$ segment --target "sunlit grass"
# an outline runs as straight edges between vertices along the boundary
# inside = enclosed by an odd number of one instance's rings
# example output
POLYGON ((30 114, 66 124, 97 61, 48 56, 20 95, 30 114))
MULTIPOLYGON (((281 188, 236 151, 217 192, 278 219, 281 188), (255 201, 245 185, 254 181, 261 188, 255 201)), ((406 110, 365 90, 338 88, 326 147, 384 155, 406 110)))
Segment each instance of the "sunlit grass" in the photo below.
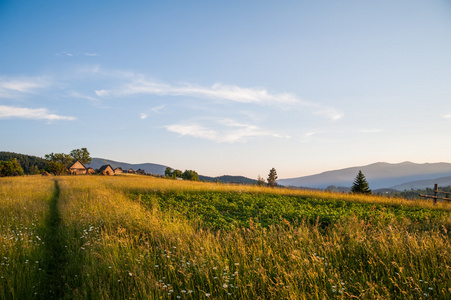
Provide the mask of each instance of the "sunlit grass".
MULTIPOLYGON (((58 209, 61 222, 56 230, 65 255, 60 256, 60 297, 70 299, 340 299, 445 299, 451 296, 450 207, 447 203, 434 206, 424 201, 415 202, 399 199, 258 187, 176 181, 142 176, 74 176, 56 178, 59 188, 58 209), (289 222, 283 219, 277 224, 263 226, 256 220, 249 220, 246 226, 238 226, 233 230, 213 230, 194 219, 188 219, 185 215, 161 208, 159 202, 176 193, 196 194, 211 193, 231 193, 272 196, 276 195, 391 205, 441 210, 444 214, 431 226, 420 226, 407 217, 390 219, 388 223, 373 219, 369 221, 353 215, 337 219, 326 227, 304 220, 289 222)), ((44 225, 54 187, 52 179, 28 178, 0 180, 0 195, 8 197, 17 206, 32 211, 30 221, 41 220, 38 226, 44 225), (28 198, 20 195, 36 185, 45 187, 40 196, 33 194, 28 198)), ((4 224, 15 224, 17 218, 6 218, 10 210, 2 210, 2 235, 8 232, 4 224)), ((40 273, 36 271, 30 279, 31 286, 41 284, 40 273)), ((5 273, 10 281, 20 270, 16 267, 12 272, 5 273)), ((38 250, 42 245, 33 243, 33 253, 46 253, 38 250)), ((7 299, 21 299, 14 295, 3 292, 7 299)), ((47 290, 39 296, 52 295, 47 290)), ((15 290, 21 289, 19 282, 15 290)), ((5 289, 10 285, 0 285, 5 289)))

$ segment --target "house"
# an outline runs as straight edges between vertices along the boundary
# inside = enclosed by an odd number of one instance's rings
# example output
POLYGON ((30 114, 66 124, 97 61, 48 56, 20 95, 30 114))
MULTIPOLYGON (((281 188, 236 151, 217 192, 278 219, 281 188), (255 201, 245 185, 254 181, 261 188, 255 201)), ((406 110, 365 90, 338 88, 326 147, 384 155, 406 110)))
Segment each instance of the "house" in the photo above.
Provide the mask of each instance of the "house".
POLYGON ((121 174, 123 172, 122 168, 118 167, 114 169, 114 174, 121 174))
POLYGON ((77 160, 73 165, 69 167, 69 173, 72 175, 86 174, 87 173, 87 169, 81 162, 77 160))
POLYGON ((144 170, 140 169, 139 169, 135 172, 138 174, 145 175, 146 174, 144 170))
POLYGON ((127 173, 132 174, 136 174, 136 173, 131 167, 127 172, 127 173))
POLYGON ((95 170, 91 167, 87 168, 87 174, 95 174, 95 170))
POLYGON ((114 175, 114 171, 112 167, 108 164, 109 165, 104 165, 99 169, 98 173, 101 175, 114 175))

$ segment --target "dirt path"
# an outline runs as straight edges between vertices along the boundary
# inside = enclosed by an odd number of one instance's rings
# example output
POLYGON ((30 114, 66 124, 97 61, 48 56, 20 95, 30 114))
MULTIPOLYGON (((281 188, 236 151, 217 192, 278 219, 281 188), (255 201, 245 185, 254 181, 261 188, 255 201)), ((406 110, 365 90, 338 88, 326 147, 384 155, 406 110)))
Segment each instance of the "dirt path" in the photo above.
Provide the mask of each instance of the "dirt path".
POLYGON ((57 179, 55 182, 55 189, 49 204, 49 214, 46 223, 44 244, 45 250, 45 258, 43 262, 43 269, 45 272, 45 276, 41 285, 41 294, 44 299, 60 299, 64 298, 64 288, 63 284, 65 281, 63 277, 64 276, 68 260, 68 255, 65 247, 66 243, 64 234, 62 233, 60 212, 59 214, 58 205, 60 190, 57 179))

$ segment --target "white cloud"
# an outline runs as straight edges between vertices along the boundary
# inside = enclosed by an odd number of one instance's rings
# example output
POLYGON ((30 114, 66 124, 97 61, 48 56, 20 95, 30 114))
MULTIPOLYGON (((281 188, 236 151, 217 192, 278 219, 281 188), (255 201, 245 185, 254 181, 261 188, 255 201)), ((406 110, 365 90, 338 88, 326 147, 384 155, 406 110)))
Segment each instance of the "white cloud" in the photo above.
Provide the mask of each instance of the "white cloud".
POLYGON ((24 108, 8 106, 0 105, 0 119, 13 118, 35 119, 36 120, 46 120, 50 121, 59 120, 75 120, 75 117, 67 116, 63 116, 50 113, 48 111, 46 108, 40 108, 36 109, 28 108, 24 108))
POLYGON ((159 83, 152 81, 135 78, 132 82, 126 84, 119 89, 111 90, 96 90, 95 93, 99 96, 119 96, 139 94, 146 94, 178 96, 192 96, 213 99, 219 99, 232 101, 242 103, 276 103, 295 104, 301 102, 295 95, 287 93, 273 94, 262 88, 245 88, 217 83, 209 87, 205 87, 188 84, 177 86, 159 83))
POLYGON ((37 89, 47 87, 49 84, 48 80, 42 77, 18 78, 10 78, 0 77, 0 98, 11 98, 17 96, 18 94, 29 93, 33 93, 37 89))
POLYGON ((69 93, 69 96, 76 98, 85 99, 92 101, 97 101, 99 100, 95 98, 87 95, 85 95, 75 91, 73 91, 69 93))
POLYGON ((94 57, 99 55, 96 53, 84 53, 85 56, 89 56, 94 57))
POLYGON ((217 120, 213 126, 220 125, 221 128, 217 129, 212 129, 202 125, 194 123, 186 124, 175 124, 166 126, 166 130, 177 133, 183 136, 190 136, 209 140, 221 143, 227 143, 244 142, 249 139, 261 136, 267 136, 279 138, 289 138, 289 136, 283 136, 258 127, 254 125, 241 123, 228 119, 220 119, 222 120, 217 120))
POLYGON ((450 114, 444 115, 443 114, 443 118, 450 119, 451 119, 451 112, 450 114))
POLYGON ((140 114, 140 119, 145 119, 149 116, 147 114, 141 113, 140 114))
POLYGON ((160 113, 160 112, 165 106, 166 105, 161 105, 159 106, 158 106, 151 108, 152 111, 156 113, 160 113))

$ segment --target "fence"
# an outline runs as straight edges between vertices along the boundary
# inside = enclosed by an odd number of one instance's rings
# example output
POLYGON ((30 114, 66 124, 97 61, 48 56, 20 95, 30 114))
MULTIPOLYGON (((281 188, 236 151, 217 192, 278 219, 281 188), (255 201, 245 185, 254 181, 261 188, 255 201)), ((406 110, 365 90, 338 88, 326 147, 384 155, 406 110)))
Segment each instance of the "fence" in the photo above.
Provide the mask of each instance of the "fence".
POLYGON ((429 198, 433 199, 433 203, 436 204, 438 198, 439 199, 446 201, 451 201, 451 198, 443 197, 439 197, 438 194, 445 194, 446 196, 449 195, 449 192, 443 192, 438 190, 438 184, 434 184, 434 195, 419 195, 420 197, 429 198))

